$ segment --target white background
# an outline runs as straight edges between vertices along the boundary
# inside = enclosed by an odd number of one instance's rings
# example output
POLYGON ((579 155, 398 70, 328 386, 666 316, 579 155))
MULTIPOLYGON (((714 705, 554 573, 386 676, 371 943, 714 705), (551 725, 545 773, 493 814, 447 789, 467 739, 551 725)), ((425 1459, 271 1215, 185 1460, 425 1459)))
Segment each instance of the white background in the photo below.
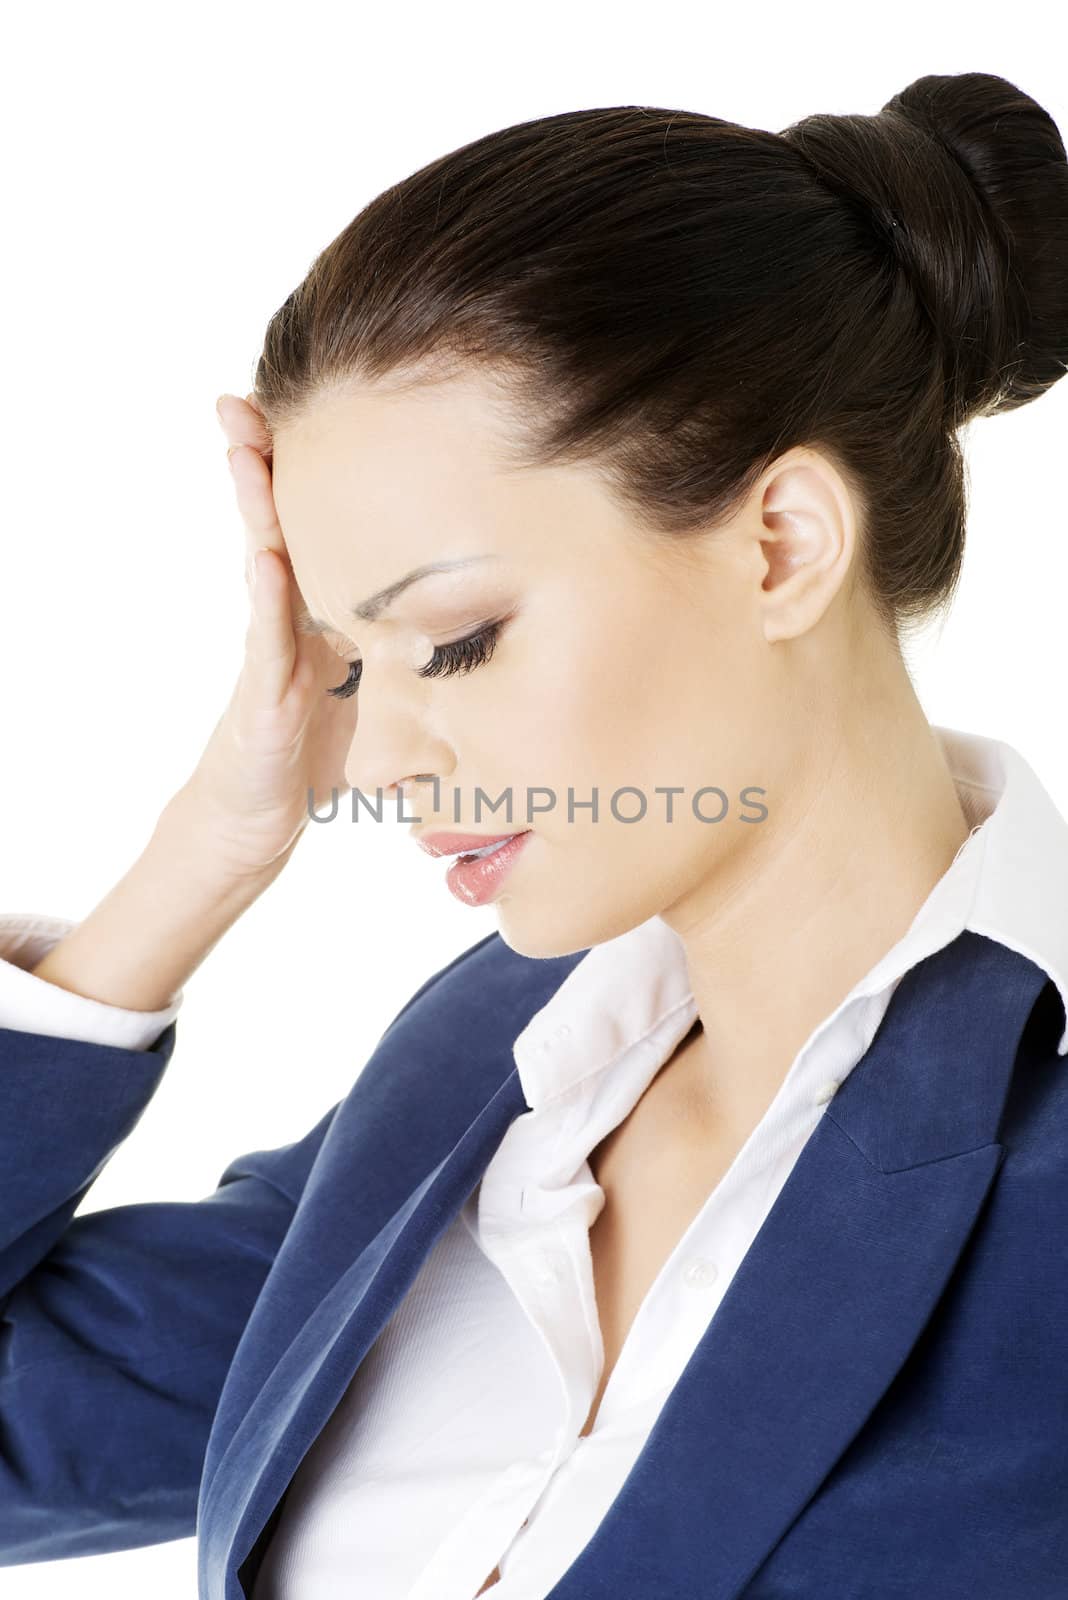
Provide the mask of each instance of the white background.
MULTIPOLYGON (((930 72, 996 71, 1039 100, 1068 135, 1068 89, 1061 57, 1048 49, 1048 8, 1018 4, 1006 13, 899 5, 890 12, 814 4, 773 7, 554 5, 379 8, 308 3, 187 4, 180 7, 54 4, 8 12, 1 111, 5 159, 3 564, 0 602, 5 822, 1 909, 84 917, 139 855, 164 804, 195 764, 239 672, 247 614, 243 541, 214 405, 219 392, 247 393, 266 322, 324 246, 377 193, 433 158, 497 127, 574 107, 633 103, 700 111, 774 131, 813 111, 872 113, 914 78, 930 72)), ((187 985, 175 1058, 136 1130, 99 1177, 82 1209, 208 1195, 235 1154, 290 1142, 344 1095, 390 1020, 425 978, 496 927, 493 907, 465 908, 443 888, 444 868, 414 848, 406 828, 339 824, 309 828, 286 872, 225 938, 187 985)), ((1024 754, 1068 814, 1068 756, 1064 739, 1066 516, 1061 470, 1068 417, 1068 382, 1031 406, 973 424, 967 439, 972 507, 963 582, 949 623, 912 653, 916 682, 930 721, 1008 739, 1024 754)), ((3 1600, 66 1596, 193 1600, 197 1584, 192 1539, 146 1549, 1 1571, 3 1600)))

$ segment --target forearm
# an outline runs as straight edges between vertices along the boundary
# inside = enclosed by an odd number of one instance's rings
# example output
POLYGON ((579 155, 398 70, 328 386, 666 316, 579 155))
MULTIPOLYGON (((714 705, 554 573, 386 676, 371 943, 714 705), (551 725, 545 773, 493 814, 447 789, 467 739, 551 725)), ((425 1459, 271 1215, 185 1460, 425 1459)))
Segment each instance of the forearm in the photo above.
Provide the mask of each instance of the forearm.
POLYGON ((155 1011, 169 1006, 190 977, 222 937, 278 875, 288 856, 260 875, 236 878, 214 866, 210 851, 201 842, 195 813, 180 792, 162 813, 146 849, 97 907, 32 969, 34 975, 74 993, 128 1010, 155 1011))

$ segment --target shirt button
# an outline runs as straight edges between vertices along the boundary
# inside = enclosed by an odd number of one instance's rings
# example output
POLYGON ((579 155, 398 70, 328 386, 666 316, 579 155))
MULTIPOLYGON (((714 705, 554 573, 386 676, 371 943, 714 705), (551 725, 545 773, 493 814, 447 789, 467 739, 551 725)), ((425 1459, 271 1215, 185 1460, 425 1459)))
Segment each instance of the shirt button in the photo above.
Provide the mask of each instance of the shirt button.
POLYGON ((718 1276, 718 1269, 713 1261, 702 1259, 695 1259, 688 1264, 683 1273, 683 1279, 689 1286, 700 1287, 712 1283, 718 1276))
POLYGON ((834 1096, 840 1086, 840 1080, 830 1080, 821 1087, 816 1096, 816 1104, 825 1104, 834 1096))

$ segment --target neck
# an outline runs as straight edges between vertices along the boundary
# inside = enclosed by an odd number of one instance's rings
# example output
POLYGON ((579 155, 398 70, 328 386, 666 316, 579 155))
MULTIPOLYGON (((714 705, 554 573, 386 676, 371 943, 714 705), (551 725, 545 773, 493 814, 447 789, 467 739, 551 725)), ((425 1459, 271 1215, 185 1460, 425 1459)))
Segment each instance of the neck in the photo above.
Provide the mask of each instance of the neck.
POLYGON ((838 720, 832 734, 815 732, 805 752, 814 751, 807 771, 792 780, 781 812, 758 843, 660 915, 682 938, 702 1028, 679 1054, 680 1070, 671 1085, 687 1114, 675 1122, 695 1138, 744 1136, 764 1114, 809 1035, 905 932, 971 831, 940 746, 905 675, 894 706, 874 708, 861 696, 867 712, 852 729, 838 720))

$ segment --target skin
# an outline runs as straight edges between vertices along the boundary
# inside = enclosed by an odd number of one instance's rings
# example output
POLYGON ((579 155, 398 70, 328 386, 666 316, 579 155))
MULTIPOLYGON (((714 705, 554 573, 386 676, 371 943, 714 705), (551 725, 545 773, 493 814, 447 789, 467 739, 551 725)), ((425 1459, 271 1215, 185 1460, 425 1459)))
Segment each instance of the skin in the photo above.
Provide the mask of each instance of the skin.
MULTIPOLYGON (((472 373, 405 393, 367 385, 324 396, 273 438, 273 494, 293 572, 308 611, 328 622, 339 661, 363 660, 357 717, 345 765, 345 781, 370 797, 404 798, 414 832, 535 830, 494 903, 502 939, 524 956, 548 958, 610 940, 658 913, 681 938, 702 1026, 655 1079, 656 1137, 698 1181, 761 1117, 810 1034, 904 932, 970 832, 948 770, 895 643, 883 633, 858 581, 860 511, 829 453, 801 448, 785 452, 764 473, 734 520, 686 540, 656 538, 616 502, 595 467, 514 471, 503 466, 507 432, 490 387, 472 373), (416 583, 376 622, 353 621, 347 608, 424 562, 490 552, 497 560, 416 583), (422 679, 416 671, 438 646, 508 617, 490 661, 466 673, 422 679), (638 789, 649 803, 644 819, 627 824, 612 816, 609 797, 622 785, 638 789), (730 806, 720 823, 700 822, 689 805, 694 792, 715 784, 730 806), (474 811, 477 787, 493 798, 511 788, 514 812, 474 811), (556 808, 526 816, 527 787, 552 790, 556 808), (599 820, 586 807, 567 819, 568 786, 579 802, 600 794, 599 820), (419 773, 441 778, 438 813, 430 785, 410 782, 419 773), (669 823, 661 786, 682 786, 669 823)), ((640 799, 628 792, 618 809, 633 818, 640 799)), ((716 794, 700 802, 706 817, 720 814, 716 794)))

